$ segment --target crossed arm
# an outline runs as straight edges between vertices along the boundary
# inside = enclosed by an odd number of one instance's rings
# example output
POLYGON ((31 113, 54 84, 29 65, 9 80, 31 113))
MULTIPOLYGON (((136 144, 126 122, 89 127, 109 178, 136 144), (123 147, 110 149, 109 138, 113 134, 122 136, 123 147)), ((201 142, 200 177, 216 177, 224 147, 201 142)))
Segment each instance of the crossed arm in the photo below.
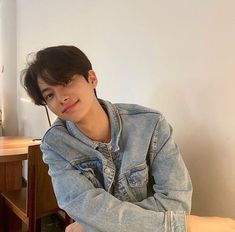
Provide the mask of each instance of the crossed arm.
POLYGON ((156 150, 152 151, 151 166, 151 173, 155 182, 153 186, 154 194, 140 202, 127 202, 119 200, 101 188, 95 188, 91 182, 78 170, 74 168, 71 164, 58 154, 50 149, 45 142, 41 147, 44 154, 44 160, 49 166, 49 173, 52 178, 53 185, 59 206, 63 209, 74 219, 82 225, 88 231, 100 231, 104 232, 112 230, 113 232, 124 231, 133 231, 140 232, 144 231, 155 232, 157 227, 159 231, 185 231, 185 213, 190 211, 192 189, 190 179, 182 160, 177 147, 172 140, 172 133, 171 129, 164 119, 156 126, 152 141, 156 146, 156 150), (157 139, 157 134, 165 131, 161 139, 157 139))

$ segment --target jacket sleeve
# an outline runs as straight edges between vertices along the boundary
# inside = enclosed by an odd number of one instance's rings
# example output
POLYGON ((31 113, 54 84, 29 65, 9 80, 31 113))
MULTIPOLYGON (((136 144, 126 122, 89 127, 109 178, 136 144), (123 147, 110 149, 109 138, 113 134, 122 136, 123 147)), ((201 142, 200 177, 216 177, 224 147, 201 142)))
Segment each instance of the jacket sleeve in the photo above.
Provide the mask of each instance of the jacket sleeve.
POLYGON ((143 208, 152 210, 157 211, 185 211, 186 213, 190 213, 191 209, 192 187, 191 180, 186 167, 179 151, 179 150, 172 137, 172 129, 163 116, 162 115, 157 124, 153 134, 148 155, 149 161, 150 177, 153 181, 152 186, 152 192, 151 196, 144 200, 140 202, 136 202, 135 204, 140 206, 143 208))
POLYGON ((185 211, 178 211, 158 212, 144 209, 139 206, 129 202, 122 202, 101 188, 95 188, 91 182, 78 170, 74 168, 71 164, 49 148, 44 141, 41 146, 44 162, 49 165, 49 173, 52 179, 53 186, 59 207, 63 209, 76 221, 82 224, 87 231, 92 232, 132 232, 130 231, 141 232, 145 231, 152 232, 186 232, 185 211))

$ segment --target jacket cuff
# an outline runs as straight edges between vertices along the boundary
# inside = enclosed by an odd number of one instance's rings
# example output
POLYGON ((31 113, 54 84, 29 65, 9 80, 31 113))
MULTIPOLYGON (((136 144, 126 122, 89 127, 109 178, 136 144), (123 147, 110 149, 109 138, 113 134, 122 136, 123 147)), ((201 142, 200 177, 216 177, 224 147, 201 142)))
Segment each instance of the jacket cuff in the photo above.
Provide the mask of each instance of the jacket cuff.
POLYGON ((178 211, 176 212, 170 211, 167 212, 168 224, 168 228, 167 232, 187 232, 187 229, 186 216, 184 211, 178 211))

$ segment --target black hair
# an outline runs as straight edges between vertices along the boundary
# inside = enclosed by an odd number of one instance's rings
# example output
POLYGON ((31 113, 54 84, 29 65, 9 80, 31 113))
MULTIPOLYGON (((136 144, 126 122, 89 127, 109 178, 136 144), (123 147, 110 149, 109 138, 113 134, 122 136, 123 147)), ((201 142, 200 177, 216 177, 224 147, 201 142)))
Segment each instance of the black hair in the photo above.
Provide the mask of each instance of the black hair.
MULTIPOLYGON (((93 69, 91 63, 85 54, 78 48, 74 46, 69 46, 63 45, 61 46, 55 46, 46 48, 37 52, 35 57, 33 61, 28 62, 28 67, 22 71, 21 76, 21 82, 26 91, 36 105, 46 105, 45 100, 42 95, 37 82, 38 77, 42 78, 47 84, 52 85, 61 85, 67 84, 74 75, 77 74, 81 75, 88 81, 88 71, 93 69)), ((96 96, 96 90, 94 90, 95 94, 96 96)))

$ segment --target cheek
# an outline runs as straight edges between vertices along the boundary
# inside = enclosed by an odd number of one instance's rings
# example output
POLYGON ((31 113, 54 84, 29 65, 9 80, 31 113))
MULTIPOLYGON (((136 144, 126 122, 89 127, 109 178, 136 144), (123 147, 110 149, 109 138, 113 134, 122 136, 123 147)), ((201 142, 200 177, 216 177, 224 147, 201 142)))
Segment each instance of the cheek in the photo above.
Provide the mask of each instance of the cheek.
POLYGON ((50 110, 51 111, 55 114, 57 115, 60 114, 60 110, 61 111, 58 107, 57 108, 55 104, 51 103, 47 105, 50 110))

